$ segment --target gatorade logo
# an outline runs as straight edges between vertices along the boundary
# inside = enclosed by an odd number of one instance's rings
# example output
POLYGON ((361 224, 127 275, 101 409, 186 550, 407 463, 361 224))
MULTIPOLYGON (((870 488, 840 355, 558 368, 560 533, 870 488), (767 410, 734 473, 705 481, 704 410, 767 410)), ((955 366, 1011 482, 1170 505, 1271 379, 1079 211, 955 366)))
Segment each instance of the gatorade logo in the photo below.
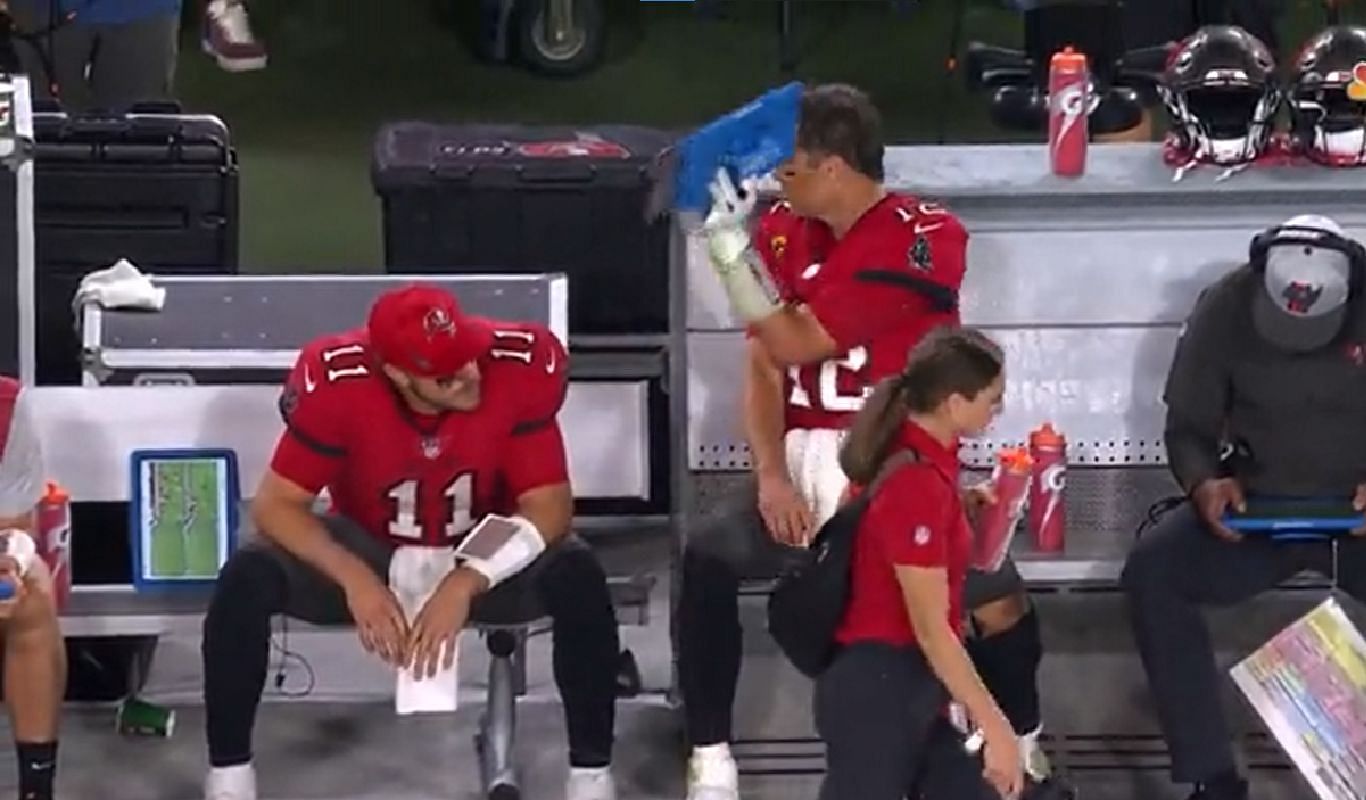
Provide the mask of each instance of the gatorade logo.
POLYGON ((1086 111, 1084 83, 1076 83, 1062 90, 1055 99, 1055 109, 1063 118, 1056 144, 1060 145, 1068 136, 1079 120, 1086 111))
POLYGON ((1051 494, 1061 493, 1065 487, 1065 478, 1066 470, 1063 464, 1059 463, 1051 466, 1046 469, 1041 477, 1042 490, 1051 494))
POLYGON ((1361 102, 1366 101, 1366 62, 1358 62, 1353 69, 1353 77, 1346 89, 1346 94, 1351 100, 1361 102))

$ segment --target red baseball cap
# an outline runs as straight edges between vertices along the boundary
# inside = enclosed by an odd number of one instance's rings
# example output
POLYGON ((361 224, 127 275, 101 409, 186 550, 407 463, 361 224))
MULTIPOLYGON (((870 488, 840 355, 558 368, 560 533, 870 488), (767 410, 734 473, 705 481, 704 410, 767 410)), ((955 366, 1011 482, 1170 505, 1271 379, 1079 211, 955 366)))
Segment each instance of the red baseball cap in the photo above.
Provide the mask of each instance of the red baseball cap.
POLYGON ((371 345, 380 360, 418 377, 441 378, 452 376, 467 364, 485 354, 492 345, 493 330, 485 319, 463 314, 455 297, 448 291, 431 285, 414 284, 384 293, 373 303, 367 325, 371 345))

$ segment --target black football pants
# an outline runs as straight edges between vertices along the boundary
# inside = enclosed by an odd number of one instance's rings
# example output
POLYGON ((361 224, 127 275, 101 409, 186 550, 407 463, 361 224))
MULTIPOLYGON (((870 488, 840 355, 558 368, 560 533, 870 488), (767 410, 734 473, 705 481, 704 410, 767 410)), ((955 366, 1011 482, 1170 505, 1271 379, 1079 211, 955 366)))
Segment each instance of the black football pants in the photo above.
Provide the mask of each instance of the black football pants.
MULTIPOLYGON (((244 763, 252 758, 251 735, 267 672, 271 617, 279 613, 317 625, 347 625, 352 623, 343 590, 318 571, 261 537, 250 539, 230 557, 220 573, 204 623, 202 650, 208 741, 211 765, 221 767, 244 763)), ((587 545, 573 537, 553 547, 523 572, 476 600, 470 620, 494 622, 525 619, 528 605, 552 618, 553 672, 564 706, 571 765, 579 767, 603 767, 611 761, 619 648, 617 626, 604 571, 587 545)), ((326 516, 325 522, 333 538, 367 563, 386 584, 393 546, 374 538, 347 519, 326 516)))

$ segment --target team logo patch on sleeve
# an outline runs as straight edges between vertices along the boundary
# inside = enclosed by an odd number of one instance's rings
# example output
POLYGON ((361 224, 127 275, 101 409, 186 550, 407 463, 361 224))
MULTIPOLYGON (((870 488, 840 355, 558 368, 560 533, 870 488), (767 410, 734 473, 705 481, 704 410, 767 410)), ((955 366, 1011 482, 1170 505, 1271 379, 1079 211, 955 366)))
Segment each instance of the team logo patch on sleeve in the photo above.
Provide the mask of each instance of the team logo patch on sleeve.
POLYGON ((927 236, 923 233, 918 233, 908 253, 909 265, 918 270, 925 272, 933 272, 932 250, 927 236))
POLYGON ((774 235, 770 240, 770 249, 775 258, 782 259, 786 250, 787 242, 787 237, 783 235, 774 235))

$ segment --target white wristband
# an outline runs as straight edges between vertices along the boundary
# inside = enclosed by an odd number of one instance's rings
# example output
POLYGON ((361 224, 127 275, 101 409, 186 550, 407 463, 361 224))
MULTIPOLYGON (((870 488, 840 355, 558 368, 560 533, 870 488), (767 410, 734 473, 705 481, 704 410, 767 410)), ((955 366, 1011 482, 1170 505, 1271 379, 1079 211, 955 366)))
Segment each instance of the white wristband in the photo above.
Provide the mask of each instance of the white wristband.
POLYGON ((456 558, 488 579, 490 589, 519 573, 537 559, 546 549, 545 540, 533 523, 522 516, 505 517, 491 514, 485 517, 460 543, 455 551, 456 558))
POLYGON ((7 529, 0 532, 0 538, 3 542, 3 553, 17 562, 19 575, 23 576, 28 572, 36 556, 36 544, 28 533, 20 529, 7 529))

